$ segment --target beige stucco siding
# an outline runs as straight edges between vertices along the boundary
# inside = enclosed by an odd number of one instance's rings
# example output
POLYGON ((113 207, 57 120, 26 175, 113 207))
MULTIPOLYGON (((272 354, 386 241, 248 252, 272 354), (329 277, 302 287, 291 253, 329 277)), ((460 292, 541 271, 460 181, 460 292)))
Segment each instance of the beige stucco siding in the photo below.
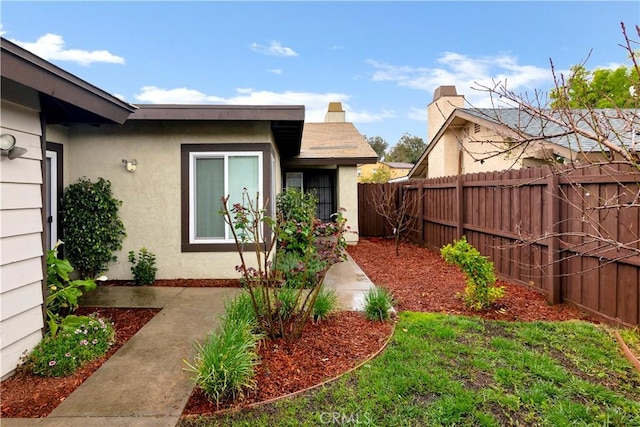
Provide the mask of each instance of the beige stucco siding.
POLYGON ((36 99, 25 94, 24 102, 29 106, 3 101, 1 105, 1 133, 10 133, 16 137, 17 145, 28 150, 22 157, 12 160, 5 156, 0 157, 0 315, 1 377, 6 377, 15 369, 23 353, 32 349, 42 337, 41 330, 43 326, 42 307, 43 299, 42 290, 43 270, 41 258, 43 254, 42 239, 42 155, 40 139, 41 131, 38 107, 36 99))
MULTIPOLYGON (((167 122, 139 122, 131 121, 122 126, 77 126, 71 131, 69 144, 64 147, 68 154, 65 166, 68 172, 68 181, 65 186, 84 176, 93 180, 101 177, 111 180, 113 195, 123 202, 120 212, 127 232, 122 251, 115 253, 119 260, 110 266, 107 276, 111 279, 131 279, 131 274, 127 254, 131 250, 136 252, 144 246, 157 255, 157 279, 190 278, 234 278, 239 276, 234 267, 240 262, 236 252, 181 252, 181 144, 252 143, 272 143, 272 134, 268 122, 244 122, 211 124, 167 122), (126 170, 122 160, 137 160, 137 170, 132 173, 126 170)), ((275 160, 276 166, 280 160, 276 153, 275 160)))
POLYGON ((343 215, 347 220, 347 226, 349 226, 349 232, 344 235, 348 243, 356 243, 358 240, 358 206, 357 167, 354 165, 350 166, 338 166, 337 173, 337 207, 344 209, 343 215))
POLYGON ((458 174, 459 154, 459 145, 457 135, 452 131, 446 131, 443 135, 437 142, 429 154, 428 159, 428 178, 456 175, 458 174))

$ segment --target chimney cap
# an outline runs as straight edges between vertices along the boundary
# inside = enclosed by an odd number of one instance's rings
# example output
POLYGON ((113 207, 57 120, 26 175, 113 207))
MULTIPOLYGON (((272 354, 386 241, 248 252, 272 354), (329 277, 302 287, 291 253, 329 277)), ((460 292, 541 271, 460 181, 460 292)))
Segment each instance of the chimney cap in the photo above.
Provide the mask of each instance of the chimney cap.
POLYGON ((344 112, 341 102, 330 102, 328 108, 328 112, 344 112))
POLYGON ((444 86, 440 86, 435 90, 434 94, 433 101, 435 101, 443 97, 447 97, 458 96, 455 85, 442 85, 444 86))

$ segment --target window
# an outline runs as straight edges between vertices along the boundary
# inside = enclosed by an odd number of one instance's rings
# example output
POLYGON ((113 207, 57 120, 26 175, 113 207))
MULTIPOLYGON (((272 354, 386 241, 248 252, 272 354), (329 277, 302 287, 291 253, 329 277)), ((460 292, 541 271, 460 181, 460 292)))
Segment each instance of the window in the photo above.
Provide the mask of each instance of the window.
POLYGON ((301 172, 287 172, 286 175, 286 185, 285 183, 286 188, 294 188, 298 189, 302 191, 303 189, 303 173, 301 172))
POLYGON ((214 144, 209 145, 182 145, 182 251, 218 251, 233 250, 235 246, 230 227, 226 225, 224 218, 220 212, 222 208, 221 197, 229 195, 228 206, 242 202, 242 194, 246 187, 249 196, 254 198, 259 195, 258 203, 261 207, 265 200, 271 198, 271 148, 269 144, 214 144))

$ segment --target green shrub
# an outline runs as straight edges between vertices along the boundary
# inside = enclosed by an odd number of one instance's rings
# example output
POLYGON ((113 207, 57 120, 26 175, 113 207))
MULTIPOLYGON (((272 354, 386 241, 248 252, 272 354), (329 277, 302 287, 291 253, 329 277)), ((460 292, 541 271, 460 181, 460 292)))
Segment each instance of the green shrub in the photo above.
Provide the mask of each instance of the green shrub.
POLYGON ((29 353, 20 369, 29 371, 35 374, 50 377, 66 376, 71 374, 85 363, 103 356, 114 342, 115 334, 112 325, 103 318, 70 315, 62 320, 59 333, 54 336, 49 334, 29 353))
POLYGON ((113 252, 122 249, 122 241, 126 235, 124 226, 119 216, 119 208, 122 202, 113 198, 110 181, 100 178, 95 184, 86 178, 81 178, 75 183, 68 186, 61 199, 61 213, 64 238, 66 242, 66 255, 79 272, 82 278, 94 278, 108 269, 108 263, 116 260, 113 252))
POLYGON ((317 322, 321 320, 327 319, 332 313, 336 311, 338 302, 338 298, 336 292, 334 288, 327 288, 323 286, 319 292, 313 306, 313 320, 317 322))
POLYGON ((196 349, 197 353, 193 364, 185 361, 187 366, 186 370, 195 374, 193 378, 197 386, 201 388, 207 397, 218 404, 226 398, 235 399, 243 397, 245 390, 255 388, 256 383, 254 378, 255 367, 258 363, 258 356, 255 350, 257 343, 261 337, 255 334, 247 323, 227 319, 223 324, 219 333, 211 333, 206 342, 202 345, 196 342, 196 349))
POLYGON ((463 299, 466 306, 475 310, 484 310, 488 308, 498 299, 504 297, 504 287, 495 287, 496 277, 493 264, 487 257, 482 256, 478 250, 466 241, 466 237, 465 236, 451 244, 445 245, 440 251, 443 259, 448 263, 458 266, 465 275, 467 285, 463 293, 457 295, 463 299))
POLYGON ((129 262, 132 264, 131 271, 133 275, 135 285, 149 285, 154 283, 157 271, 155 259, 155 255, 144 247, 142 247, 139 251, 137 259, 134 251, 129 251, 128 256, 129 262))
POLYGON ((47 252, 47 283, 48 293, 45 299, 47 318, 47 322, 50 334, 55 336, 63 318, 68 315, 74 312, 78 305, 78 299, 84 292, 96 289, 96 284, 94 280, 70 280, 69 276, 74 270, 68 260, 58 258, 58 249, 62 242, 58 241, 54 247, 47 252))
MULTIPOLYGON (((223 322, 227 322, 244 323, 250 326, 253 331, 258 330, 258 324, 250 293, 246 290, 244 290, 234 298, 225 301, 225 313, 222 318, 223 322)), ((257 301, 259 306, 263 306, 262 301, 257 301)))
POLYGON ((390 316, 390 312, 393 308, 393 298, 387 290, 379 287, 372 287, 365 295, 364 301, 365 305, 365 315, 368 320, 373 321, 384 321, 388 320, 390 316))
POLYGON ((279 247, 287 252, 296 252, 304 257, 310 249, 313 249, 314 237, 313 233, 315 222, 315 213, 318 200, 314 194, 309 193, 305 193, 300 190, 292 188, 288 188, 277 195, 276 202, 276 206, 278 222, 277 236, 279 247))

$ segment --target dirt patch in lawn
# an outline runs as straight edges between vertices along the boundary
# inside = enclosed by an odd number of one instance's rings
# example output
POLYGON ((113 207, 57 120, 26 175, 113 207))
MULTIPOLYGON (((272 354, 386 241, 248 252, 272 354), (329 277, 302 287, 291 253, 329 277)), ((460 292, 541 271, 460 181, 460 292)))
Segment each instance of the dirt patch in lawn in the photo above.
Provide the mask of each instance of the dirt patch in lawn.
POLYGON ((97 312, 100 317, 109 319, 113 323, 116 334, 116 341, 108 351, 106 355, 85 365, 73 374, 66 377, 43 377, 24 372, 19 372, 0 383, 0 393, 1 397, 0 408, 2 418, 38 418, 47 416, 94 372, 112 355, 120 348, 160 310, 156 309, 100 308, 92 308, 80 307, 75 314, 84 315, 97 312))

